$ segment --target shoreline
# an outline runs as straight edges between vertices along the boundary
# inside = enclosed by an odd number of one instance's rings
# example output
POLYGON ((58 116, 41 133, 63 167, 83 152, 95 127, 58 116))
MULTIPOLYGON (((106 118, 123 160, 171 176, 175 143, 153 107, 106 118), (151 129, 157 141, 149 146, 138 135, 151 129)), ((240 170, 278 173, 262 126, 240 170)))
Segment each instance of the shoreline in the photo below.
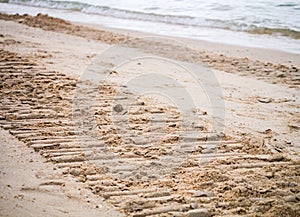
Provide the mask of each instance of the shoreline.
POLYGON ((195 39, 182 37, 168 36, 150 33, 134 30, 130 30, 115 28, 107 27, 99 25, 80 22, 71 22, 77 25, 88 26, 93 28, 130 36, 133 37, 160 37, 163 39, 172 39, 177 40, 181 43, 186 43, 187 46, 200 51, 204 51, 216 54, 220 54, 231 57, 244 58, 246 57, 251 59, 265 62, 278 63, 297 66, 295 67, 300 67, 300 54, 279 50, 267 48, 251 47, 221 43, 208 41, 199 39, 195 39))
POLYGON ((173 38, 142 38, 148 34, 104 28, 80 25, 45 15, 25 16, 0 14, 1 79, 0 128, 3 159, 12 158, 8 163, 3 161, 0 166, 13 168, 1 174, 1 181, 5 184, 0 192, 6 196, 0 198, 0 209, 13 216, 31 208, 34 216, 42 215, 49 216, 58 213, 65 217, 84 206, 78 215, 91 216, 95 213, 106 216, 122 215, 131 216, 163 215, 180 216, 219 216, 250 215, 278 216, 285 215, 296 216, 300 215, 299 200, 300 118, 299 114, 300 102, 299 95, 300 81, 297 55, 259 49, 253 49, 186 40, 193 49, 174 42, 173 38), (36 188, 23 189, 18 180, 11 178, 15 167, 31 164, 30 159, 34 161, 34 171, 16 170, 18 174, 35 176, 21 181, 31 188, 31 183, 38 183, 36 188), (54 190, 62 202, 71 206, 56 208, 54 190), (32 198, 46 197, 50 200, 32 202, 32 198), (54 170, 57 180, 51 179, 54 170), (38 171, 44 171, 41 177, 38 171), (14 188, 12 193, 8 185, 14 188), (115 46, 125 41, 122 46, 115 46), (35 205, 42 209, 34 209, 35 205))
MULTIPOLYGON (((295 46, 289 45, 288 40, 298 40, 286 37, 279 38, 271 35, 261 34, 253 34, 249 33, 239 32, 230 31, 230 35, 238 38, 232 38, 236 42, 232 44, 232 39, 227 39, 226 39, 224 44, 241 46, 242 47, 244 43, 250 44, 252 45, 247 47, 252 48, 257 48, 270 47, 268 49, 272 49, 286 52, 291 53, 300 54, 299 48, 297 48, 297 52, 293 51, 287 51, 288 47, 290 47, 290 50, 295 50, 295 46), (280 44, 281 48, 277 50, 275 44, 280 44), (274 45, 269 45, 270 41, 272 41, 274 45), (244 40, 246 36, 247 40, 244 40), (269 36, 269 39, 265 38, 269 36)), ((17 5, 11 5, 17 9, 5 8, 10 11, 10 14, 13 14, 19 11, 22 11, 23 6, 26 10, 23 14, 35 15, 40 12, 49 14, 55 17, 68 20, 75 23, 79 21, 80 23, 80 19, 86 19, 90 20, 91 25, 98 25, 94 23, 98 20, 94 17, 99 15, 87 14, 83 13, 81 17, 80 12, 69 12, 71 11, 61 9, 43 8, 33 6, 17 5), (64 15, 66 12, 73 18, 69 18, 64 15), (92 18, 87 17, 92 15, 92 18)), ((205 39, 201 39, 201 36, 197 39, 193 37, 193 35, 187 36, 189 35, 181 36, 184 38, 191 40, 202 40, 211 43, 223 44, 220 38, 218 39, 214 38, 214 33, 203 33, 205 34, 209 34, 210 38, 205 39)), ((100 22, 109 23, 105 25, 110 25, 108 20, 105 18, 108 16, 100 16, 100 22)), ((168 32, 162 32, 158 34, 168 37, 168 32)), ((110 22, 119 22, 123 20, 121 19, 110 17, 117 20, 110 22)), ((134 30, 130 30, 124 27, 121 31, 136 31, 134 30)), ((151 28, 155 28, 155 23, 149 23, 151 28)), ((134 22, 138 21, 127 19, 128 23, 134 22)), ((122 27, 115 27, 112 26, 107 28, 117 29, 122 27)), ((150 35, 155 33, 148 32, 144 30, 146 34, 150 35)), ((83 25, 90 25, 87 21, 83 25)), ((217 31, 216 34, 220 34, 217 29, 212 31, 217 31)), ((143 32, 142 27, 141 30, 136 30, 143 32)), ((134 29, 135 25, 130 28, 134 29)), ((228 30, 224 30, 226 34, 228 30)), ((174 36, 180 38, 180 37, 177 33, 178 36, 174 36)), ((207 30, 203 29, 206 31, 210 31, 212 30, 207 30)), ((6 13, 4 10, 1 12, 6 13)), ((144 23, 145 26, 148 23, 144 23)), ((139 25, 144 25, 140 23, 139 25)), ((181 31, 185 31, 184 29, 181 31)), ((294 42, 296 45, 298 44, 294 42)), ((169 30, 172 31, 172 29, 169 30)), ((201 31, 201 29, 198 30, 201 31)))

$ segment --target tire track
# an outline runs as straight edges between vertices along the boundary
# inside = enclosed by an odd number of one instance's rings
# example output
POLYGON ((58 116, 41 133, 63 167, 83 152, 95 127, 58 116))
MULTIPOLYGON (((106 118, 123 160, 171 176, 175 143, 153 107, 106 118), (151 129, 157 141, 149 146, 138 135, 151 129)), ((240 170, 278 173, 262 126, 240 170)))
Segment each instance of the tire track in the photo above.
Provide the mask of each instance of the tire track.
MULTIPOLYGON (((0 126, 25 143, 53 163, 55 167, 64 168, 64 174, 71 174, 75 177, 94 193, 104 198, 128 216, 202 216, 261 215, 278 216, 284 214, 299 216, 299 178, 300 172, 299 161, 292 160, 286 155, 274 154, 272 148, 245 141, 239 141, 214 132, 210 132, 205 124, 200 128, 184 120, 175 108, 162 104, 157 105, 151 99, 127 100, 133 95, 123 87, 117 87, 113 84, 105 84, 89 87, 87 92, 82 88, 83 96, 96 97, 91 108, 92 116, 84 114, 85 110, 84 99, 77 98, 74 105, 74 97, 76 89, 81 84, 74 78, 61 73, 44 69, 27 59, 1 49, 0 54, 1 99, 0 126), (220 139, 220 146, 216 147, 220 139)), ((200 121, 206 122, 205 115, 198 114, 200 121)))

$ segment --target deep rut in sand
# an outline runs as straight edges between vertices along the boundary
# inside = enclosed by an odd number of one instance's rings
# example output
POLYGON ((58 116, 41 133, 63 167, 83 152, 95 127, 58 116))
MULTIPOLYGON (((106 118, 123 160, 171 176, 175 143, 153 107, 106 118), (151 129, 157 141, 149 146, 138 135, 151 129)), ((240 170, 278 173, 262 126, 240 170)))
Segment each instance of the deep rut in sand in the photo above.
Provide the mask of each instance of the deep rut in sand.
MULTIPOLYGON (((183 121, 177 109, 163 104, 157 105, 149 99, 127 100, 133 95, 123 87, 117 87, 113 84, 103 84, 88 88, 89 92, 85 92, 82 96, 98 93, 97 98, 93 98, 92 117, 85 116, 84 98, 74 99, 76 88, 83 82, 58 72, 47 70, 38 66, 33 62, 12 52, 1 50, 0 55, 1 100, 0 109, 0 126, 25 143, 53 163, 55 167, 63 168, 65 174, 71 174, 75 177, 94 193, 104 198, 122 212, 129 216, 223 216, 242 215, 259 216, 263 215, 276 216, 300 216, 299 178, 300 174, 299 161, 292 160, 285 155, 278 155, 270 146, 247 140, 240 141, 208 130, 204 123, 202 127, 183 121), (182 128, 188 133, 180 134, 182 128), (210 160, 204 165, 205 159, 210 160)), ((198 114, 200 121, 206 122, 205 114, 198 114)), ((86 82, 85 85, 93 85, 86 82)))

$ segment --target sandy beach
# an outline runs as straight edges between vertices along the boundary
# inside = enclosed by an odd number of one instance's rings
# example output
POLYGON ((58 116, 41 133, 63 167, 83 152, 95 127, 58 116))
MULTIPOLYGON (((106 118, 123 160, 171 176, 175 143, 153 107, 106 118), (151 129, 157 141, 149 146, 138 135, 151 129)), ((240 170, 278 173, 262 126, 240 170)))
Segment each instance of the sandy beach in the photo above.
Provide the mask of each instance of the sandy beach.
POLYGON ((1 79, 0 130, 1 157, 0 172, 1 193, 0 202, 0 216, 296 216, 300 216, 300 113, 300 55, 281 51, 221 44, 197 40, 169 37, 71 22, 41 14, 34 16, 8 15, 1 12, 0 17, 0 75, 1 79))

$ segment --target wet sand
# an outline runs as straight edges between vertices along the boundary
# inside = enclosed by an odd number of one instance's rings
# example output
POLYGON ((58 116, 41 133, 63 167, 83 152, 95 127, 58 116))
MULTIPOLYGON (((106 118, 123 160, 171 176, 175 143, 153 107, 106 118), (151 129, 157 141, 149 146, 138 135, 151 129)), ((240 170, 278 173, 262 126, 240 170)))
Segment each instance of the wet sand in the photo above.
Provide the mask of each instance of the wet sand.
POLYGON ((1 102, 0 117, 2 153, 1 160, 1 209, 6 216, 17 216, 30 210, 35 217, 43 212, 47 216, 69 216, 76 212, 78 216, 106 215, 145 216, 299 216, 299 180, 299 135, 300 124, 299 107, 299 55, 267 50, 225 46, 201 46, 200 42, 183 40, 152 37, 144 38, 144 34, 79 25, 42 15, 36 17, 1 14, 0 56, 1 60, 1 102), (24 177, 31 173, 34 177, 21 180, 13 179, 12 171, 24 177), (71 206, 57 208, 56 197, 71 206), (29 168, 31 158, 36 163, 31 171, 17 167, 29 168))

